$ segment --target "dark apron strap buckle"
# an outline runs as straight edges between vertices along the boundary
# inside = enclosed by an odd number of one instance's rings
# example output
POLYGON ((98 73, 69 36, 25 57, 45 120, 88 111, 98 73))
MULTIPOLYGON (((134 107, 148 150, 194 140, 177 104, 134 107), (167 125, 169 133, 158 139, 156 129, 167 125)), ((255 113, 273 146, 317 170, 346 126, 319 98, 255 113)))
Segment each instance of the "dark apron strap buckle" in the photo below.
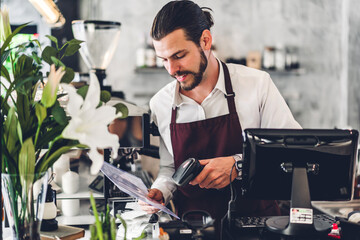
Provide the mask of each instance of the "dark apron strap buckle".
POLYGON ((226 98, 231 97, 235 97, 235 93, 233 92, 228 94, 226 94, 228 93, 224 94, 226 98))

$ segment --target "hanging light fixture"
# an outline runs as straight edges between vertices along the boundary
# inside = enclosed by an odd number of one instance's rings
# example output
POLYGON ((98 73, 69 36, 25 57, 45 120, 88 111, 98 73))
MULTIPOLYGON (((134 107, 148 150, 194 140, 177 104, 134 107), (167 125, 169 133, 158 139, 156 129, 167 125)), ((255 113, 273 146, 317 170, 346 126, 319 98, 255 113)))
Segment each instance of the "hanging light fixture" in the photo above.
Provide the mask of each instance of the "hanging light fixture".
POLYGON ((47 23, 53 27, 60 27, 64 25, 65 23, 65 19, 56 5, 53 0, 29 0, 29 1, 41 15, 45 20, 47 23))

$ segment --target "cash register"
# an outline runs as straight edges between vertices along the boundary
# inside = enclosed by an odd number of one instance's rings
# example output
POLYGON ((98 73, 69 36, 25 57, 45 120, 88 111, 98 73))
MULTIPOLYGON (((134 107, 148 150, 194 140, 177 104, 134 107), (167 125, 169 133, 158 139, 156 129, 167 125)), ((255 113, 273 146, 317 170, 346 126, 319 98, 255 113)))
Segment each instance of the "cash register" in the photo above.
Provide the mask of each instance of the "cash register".
POLYGON ((235 210, 229 211, 222 221, 222 239, 282 239, 286 237, 306 239, 327 239, 327 235, 331 229, 334 218, 323 214, 316 214, 310 201, 336 201, 340 200, 347 201, 351 200, 353 195, 358 141, 358 131, 354 130, 322 129, 245 129, 244 134, 243 163, 243 173, 242 188, 237 190, 239 195, 244 198, 257 199, 290 200, 290 208, 288 216, 268 217, 256 217, 238 216, 235 210), (258 231, 258 238, 245 238, 246 234, 250 229, 258 231))

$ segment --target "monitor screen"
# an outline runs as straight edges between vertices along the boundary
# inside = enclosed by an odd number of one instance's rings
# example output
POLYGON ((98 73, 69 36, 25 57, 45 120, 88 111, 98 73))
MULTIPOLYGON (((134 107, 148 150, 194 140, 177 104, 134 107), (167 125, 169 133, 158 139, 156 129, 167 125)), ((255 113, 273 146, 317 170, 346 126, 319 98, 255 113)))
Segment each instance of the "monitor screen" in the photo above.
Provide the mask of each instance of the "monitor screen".
POLYGON ((311 200, 350 200, 353 195, 354 173, 356 161, 356 151, 358 143, 358 132, 355 130, 317 129, 303 129, 299 130, 291 129, 245 129, 244 158, 244 168, 243 172, 245 196, 258 199, 290 200, 292 185, 292 173, 291 168, 297 165, 306 166, 311 200))

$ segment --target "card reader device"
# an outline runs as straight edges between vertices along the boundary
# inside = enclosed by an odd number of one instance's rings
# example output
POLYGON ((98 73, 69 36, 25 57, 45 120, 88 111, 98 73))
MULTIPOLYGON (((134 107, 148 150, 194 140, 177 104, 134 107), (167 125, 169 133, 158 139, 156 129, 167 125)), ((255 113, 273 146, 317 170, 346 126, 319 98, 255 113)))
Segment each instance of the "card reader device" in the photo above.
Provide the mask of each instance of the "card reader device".
POLYGON ((172 178, 176 185, 177 185, 181 187, 186 185, 198 175, 202 170, 204 168, 197 159, 193 158, 190 158, 186 160, 181 164, 173 175, 172 178))

